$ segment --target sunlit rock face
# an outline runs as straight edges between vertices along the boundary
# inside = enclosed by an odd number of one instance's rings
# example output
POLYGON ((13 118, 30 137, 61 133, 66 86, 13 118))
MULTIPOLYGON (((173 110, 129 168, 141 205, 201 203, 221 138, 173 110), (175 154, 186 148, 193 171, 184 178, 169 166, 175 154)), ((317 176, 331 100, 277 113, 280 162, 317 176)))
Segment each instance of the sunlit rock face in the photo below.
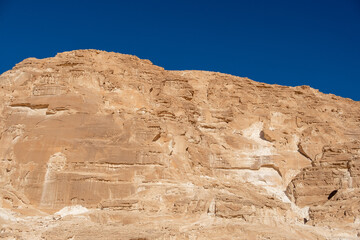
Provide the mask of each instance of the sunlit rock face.
POLYGON ((360 103, 332 95, 324 94, 307 86, 289 87, 255 82, 249 79, 214 72, 194 71, 169 71, 133 56, 94 50, 79 50, 59 54, 52 58, 42 59, 28 58, 0 76, 0 216, 0 238, 51 239, 284 239, 356 239, 360 233, 360 103))

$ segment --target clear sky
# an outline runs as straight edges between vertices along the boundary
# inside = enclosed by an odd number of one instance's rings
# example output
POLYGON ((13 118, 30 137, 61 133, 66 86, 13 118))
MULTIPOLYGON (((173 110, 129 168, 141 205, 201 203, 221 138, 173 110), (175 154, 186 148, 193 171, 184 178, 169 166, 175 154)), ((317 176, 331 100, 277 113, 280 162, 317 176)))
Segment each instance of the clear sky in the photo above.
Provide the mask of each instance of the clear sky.
POLYGON ((291 86, 308 85, 326 93, 331 93, 360 101, 360 0, 240 0, 236 1, 220 0, 216 1, 158 0, 137 1, 125 0, 112 1, 106 0, 45 0, 0 0, 0 73, 10 69, 17 63, 28 57, 42 58, 55 56, 57 52, 79 49, 98 49, 136 55, 141 58, 149 59, 155 64, 170 70, 205 70, 221 72, 250 78, 257 81, 291 86))

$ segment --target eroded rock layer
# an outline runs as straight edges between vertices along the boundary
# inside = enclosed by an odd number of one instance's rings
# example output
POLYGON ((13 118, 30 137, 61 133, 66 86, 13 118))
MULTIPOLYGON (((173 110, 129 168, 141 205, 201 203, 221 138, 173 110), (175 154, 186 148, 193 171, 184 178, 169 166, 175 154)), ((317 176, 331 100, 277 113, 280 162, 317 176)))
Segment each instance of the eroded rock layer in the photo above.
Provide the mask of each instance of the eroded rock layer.
POLYGON ((55 58, 40 59, 28 58, 0 76, 0 197, 0 238, 45 239, 283 239, 356 239, 360 234, 360 103, 320 92, 307 86, 289 87, 255 82, 249 79, 214 72, 194 71, 169 71, 133 56, 94 50, 80 50, 57 54, 55 58))

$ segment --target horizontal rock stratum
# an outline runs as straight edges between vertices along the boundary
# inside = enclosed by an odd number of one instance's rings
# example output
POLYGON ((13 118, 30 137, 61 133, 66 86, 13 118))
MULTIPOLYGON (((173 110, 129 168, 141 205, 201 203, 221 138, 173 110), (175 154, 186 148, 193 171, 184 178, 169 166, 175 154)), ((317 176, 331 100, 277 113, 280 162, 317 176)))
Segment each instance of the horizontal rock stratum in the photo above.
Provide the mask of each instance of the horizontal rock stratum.
POLYGON ((324 239, 360 239, 360 102, 322 93, 307 86, 289 87, 256 82, 249 79, 215 72, 195 71, 169 71, 134 56, 95 50, 79 50, 61 53, 52 58, 40 59, 28 58, 0 76, 0 239, 324 239))

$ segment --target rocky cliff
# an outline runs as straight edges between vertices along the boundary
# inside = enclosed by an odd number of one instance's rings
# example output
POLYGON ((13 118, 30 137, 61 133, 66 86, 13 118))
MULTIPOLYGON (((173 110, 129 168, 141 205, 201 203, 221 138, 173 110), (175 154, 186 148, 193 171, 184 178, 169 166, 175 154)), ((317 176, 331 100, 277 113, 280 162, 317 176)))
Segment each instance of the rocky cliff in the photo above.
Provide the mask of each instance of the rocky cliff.
POLYGON ((194 71, 169 71, 133 56, 94 50, 79 50, 61 53, 52 58, 40 59, 28 58, 0 76, 0 237, 7 239, 358 239, 360 235, 360 103, 329 94, 324 94, 307 86, 289 87, 256 82, 249 79, 214 72, 194 71))

